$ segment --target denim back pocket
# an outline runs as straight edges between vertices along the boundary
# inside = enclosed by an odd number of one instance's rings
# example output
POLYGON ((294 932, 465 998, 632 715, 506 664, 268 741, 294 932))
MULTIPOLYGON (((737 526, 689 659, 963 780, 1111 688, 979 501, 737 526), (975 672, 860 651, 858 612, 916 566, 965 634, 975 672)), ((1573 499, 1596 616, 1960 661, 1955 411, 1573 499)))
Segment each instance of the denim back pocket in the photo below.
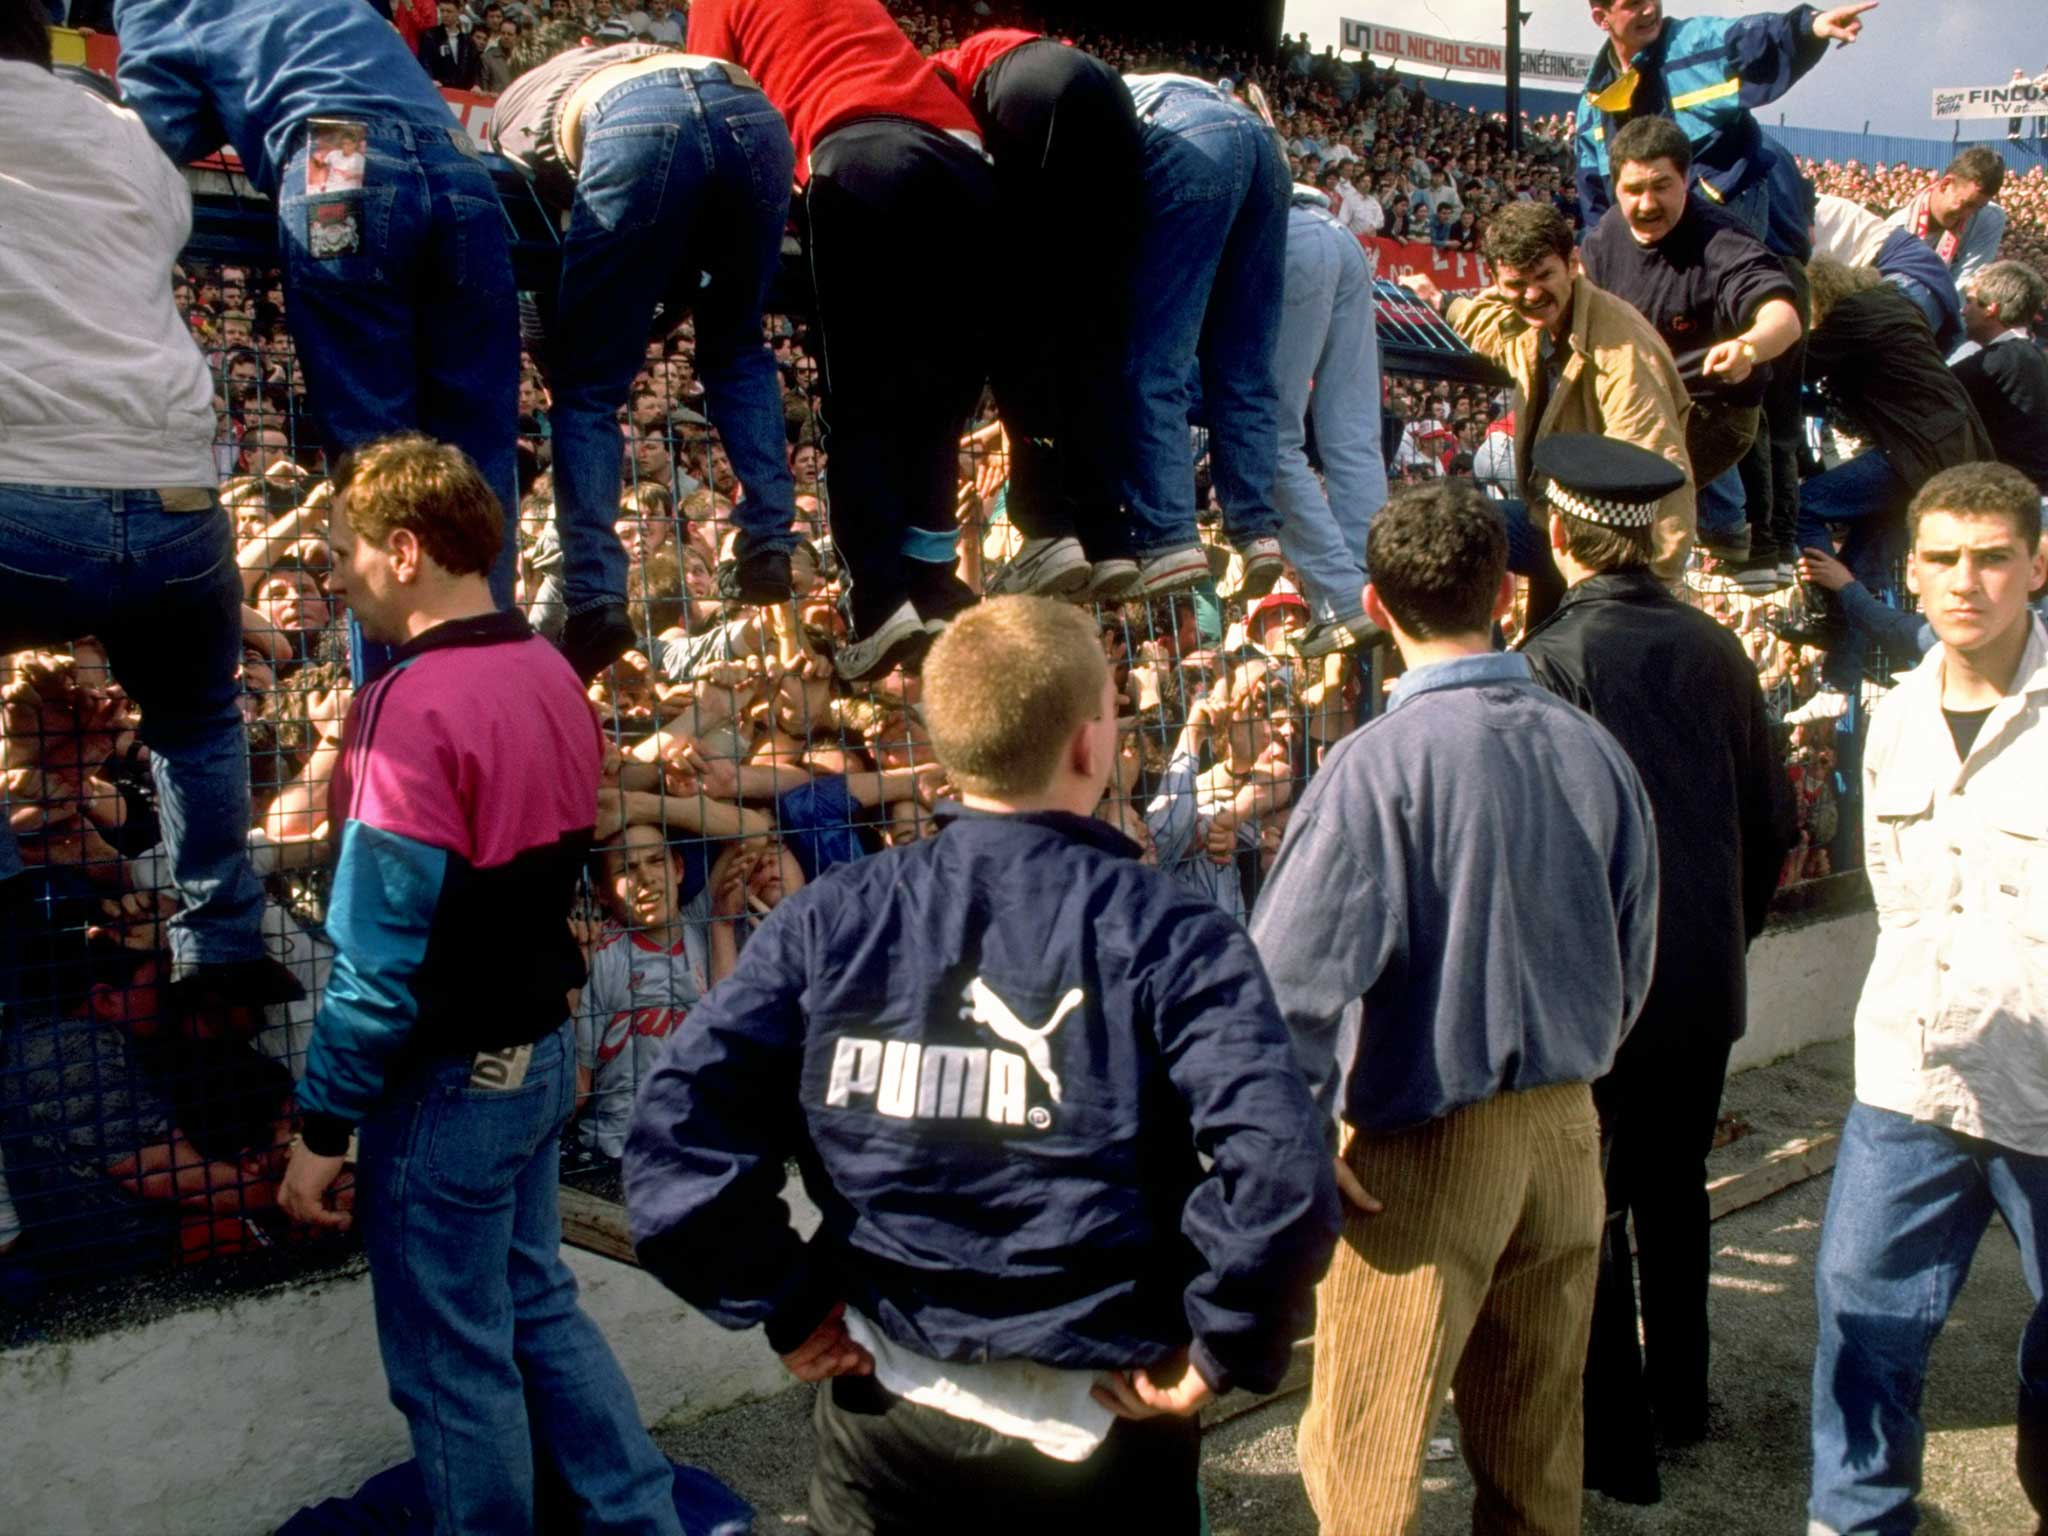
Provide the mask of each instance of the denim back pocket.
POLYGON ((564 1069, 558 1062, 553 1070, 536 1070, 516 1089, 481 1089, 470 1086, 465 1075, 459 1082, 437 1081, 424 1106, 427 1119, 425 1164, 436 1184, 464 1199, 486 1203, 504 1196, 527 1166, 543 1142, 558 1126, 560 1115, 560 1074, 564 1069))
POLYGON ((1183 122, 1181 114, 1168 107, 1147 130, 1144 143, 1144 181, 1149 206, 1157 208, 1228 198, 1245 175, 1244 147, 1239 123, 1198 106, 1183 122))
POLYGON ((793 182, 794 150, 782 115, 762 98, 760 106, 726 115, 722 121, 723 131, 736 143, 752 181, 755 203, 764 209, 781 208, 785 221, 793 182))
POLYGON ((594 128, 586 137, 577 192, 577 201, 609 233, 630 233, 649 226, 659 214, 680 131, 676 122, 627 122, 594 128))

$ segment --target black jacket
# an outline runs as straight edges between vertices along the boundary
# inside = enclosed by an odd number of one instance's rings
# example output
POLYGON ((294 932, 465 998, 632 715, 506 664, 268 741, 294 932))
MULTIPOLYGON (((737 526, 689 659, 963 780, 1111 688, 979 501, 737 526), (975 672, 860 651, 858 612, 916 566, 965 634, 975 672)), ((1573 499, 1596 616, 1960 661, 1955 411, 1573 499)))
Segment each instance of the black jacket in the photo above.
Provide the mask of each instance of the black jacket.
POLYGON ((466 29, 451 37, 445 28, 437 26, 419 35, 418 59, 437 85, 459 89, 475 89, 480 67, 479 52, 466 29))
POLYGON ((1522 647, 1540 683, 1590 713, 1618 739, 1642 778, 1656 817, 1660 870, 1658 956, 1638 1033, 1679 1017, 1698 1029, 1725 1028, 1731 1041, 1745 1032, 1746 947, 1764 925, 1784 854, 1797 838, 1795 810, 1754 666, 1731 631, 1675 598, 1645 569, 1599 574, 1570 589, 1551 617, 1532 631, 1522 647))
POLYGON ((1806 372, 1857 430, 1881 451, 1913 492, 1941 470, 1995 458, 1994 446, 1962 383, 1946 365, 1920 310, 1889 282, 1843 297, 1807 339, 1806 372))
POLYGON ((1954 365, 1953 371, 1974 403, 2001 461, 2026 473, 2048 497, 2048 359, 2030 338, 2002 338, 1954 365))

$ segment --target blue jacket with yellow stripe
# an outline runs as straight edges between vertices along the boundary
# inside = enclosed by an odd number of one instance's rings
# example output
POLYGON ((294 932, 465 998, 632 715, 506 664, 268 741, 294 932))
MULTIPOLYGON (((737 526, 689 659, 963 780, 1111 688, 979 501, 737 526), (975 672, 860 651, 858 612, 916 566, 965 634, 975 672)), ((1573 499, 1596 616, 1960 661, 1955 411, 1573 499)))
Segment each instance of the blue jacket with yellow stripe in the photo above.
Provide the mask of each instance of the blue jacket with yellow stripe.
POLYGON ((1621 71, 1611 44, 1598 53, 1578 107, 1575 127, 1576 179, 1587 228, 1595 226, 1612 202, 1607 145, 1623 125, 1639 116, 1660 115, 1674 119, 1692 144, 1694 183, 1706 198, 1725 205, 1753 194, 1768 201, 1769 230, 1758 230, 1780 254, 1800 255, 1806 244, 1804 225, 1808 212, 1779 190, 1796 170, 1785 150, 1763 133, 1752 111, 1779 99, 1827 53, 1827 42, 1812 36, 1816 7, 1803 5, 1777 16, 1669 18, 1657 39, 1638 54, 1628 71, 1621 71))

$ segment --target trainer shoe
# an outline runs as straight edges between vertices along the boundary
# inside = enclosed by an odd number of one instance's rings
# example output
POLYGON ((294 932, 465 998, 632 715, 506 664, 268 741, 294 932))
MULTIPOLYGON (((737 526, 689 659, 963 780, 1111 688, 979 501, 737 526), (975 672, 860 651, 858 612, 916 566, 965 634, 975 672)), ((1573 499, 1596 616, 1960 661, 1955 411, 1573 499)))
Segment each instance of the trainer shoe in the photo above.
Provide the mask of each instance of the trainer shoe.
POLYGON ((911 664, 920 659, 931 638, 925 623, 912 603, 905 601, 869 632, 848 639, 837 646, 834 656, 834 667, 840 677, 850 683, 866 683, 884 675, 897 666, 911 664))
POLYGON ((1077 538, 1067 537, 1027 539, 1018 551, 987 584, 987 595, 1034 595, 1057 599, 1073 599, 1091 584, 1090 565, 1077 538))
POLYGON ((1137 595, 1151 597, 1200 585, 1210 574, 1208 557, 1201 545, 1192 543, 1141 560, 1137 595))
POLYGON ((1237 581, 1218 584, 1218 596, 1227 601, 1253 602, 1267 595, 1284 572, 1284 561, 1277 537, 1262 536, 1249 539, 1236 547, 1241 563, 1237 581))
POLYGON ((1093 562, 1088 582, 1075 596, 1075 601, 1088 604, 1096 604, 1117 602, 1128 596, 1138 587, 1141 578, 1138 563, 1130 558, 1116 557, 1093 562))
POLYGON ((1787 573, 1773 555, 1760 560, 1747 561, 1737 564, 1729 573, 1730 578, 1743 593, 1753 596, 1764 596, 1784 589, 1793 583, 1794 575, 1787 573))
POLYGON ((1385 639, 1384 632, 1358 611, 1346 617, 1315 622, 1294 638, 1291 648, 1296 655, 1304 659, 1315 659, 1337 652, 1370 648, 1385 639))

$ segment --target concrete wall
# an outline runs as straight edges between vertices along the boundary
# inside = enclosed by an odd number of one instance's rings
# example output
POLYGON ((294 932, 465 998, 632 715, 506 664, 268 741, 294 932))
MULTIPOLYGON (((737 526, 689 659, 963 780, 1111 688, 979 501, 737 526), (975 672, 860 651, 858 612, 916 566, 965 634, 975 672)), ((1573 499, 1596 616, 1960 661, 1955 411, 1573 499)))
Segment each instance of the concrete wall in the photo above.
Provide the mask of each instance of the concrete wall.
MULTIPOLYGON (((257 1296, 72 1343, 36 1345, 0 1353, 0 1532, 224 1533, 265 1532, 306 1503, 344 1492, 408 1454, 403 1422, 386 1400, 366 1276, 357 1275, 257 1296)), ((787 1381, 759 1334, 731 1335, 695 1315, 639 1270, 580 1250, 569 1251, 586 1303, 627 1370, 647 1422, 696 1417, 781 1389, 787 1381)), ((1868 909, 1808 917, 1771 930, 1752 949, 1750 1027, 1734 1058, 1734 1070, 1765 1064, 1816 1042, 1846 1037, 1876 934, 1868 909)), ((807 1227, 816 1215, 798 1191, 788 1195, 807 1227)))
POLYGON ((1815 920, 1789 923, 1767 929, 1750 950, 1748 1030, 1731 1055, 1730 1072, 1762 1066, 1820 1042, 1847 1039, 1852 1032, 1855 1006, 1874 951, 1878 923, 1866 900, 1853 908, 1815 920))
MULTIPOLYGON (((351 1491, 370 1475, 410 1456, 404 1422, 386 1399, 366 1274, 255 1296, 73 1343, 34 1345, 0 1353, 0 1532, 60 1536, 121 1532, 125 1536, 266 1533, 303 1505, 351 1491)), ((639 1269, 575 1249, 564 1249, 588 1310, 615 1346, 647 1422, 696 1417, 785 1388, 789 1381, 759 1333, 731 1334, 702 1319, 639 1269)))

